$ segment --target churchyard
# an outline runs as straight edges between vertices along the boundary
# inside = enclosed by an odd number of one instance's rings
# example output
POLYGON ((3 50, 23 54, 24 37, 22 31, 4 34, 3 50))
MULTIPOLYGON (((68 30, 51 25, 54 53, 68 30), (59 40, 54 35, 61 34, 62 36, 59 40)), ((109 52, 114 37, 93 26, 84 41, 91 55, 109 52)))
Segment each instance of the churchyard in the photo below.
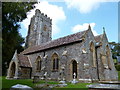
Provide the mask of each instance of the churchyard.
MULTIPOLYGON (((45 86, 44 83, 45 85, 46 81, 44 80, 40 80, 39 82, 35 83, 34 84, 32 79, 19 79, 9 80, 4 77, 6 76, 2 76, 1 78, 0 76, 0 81, 3 81, 2 82, 2 88, 5 89, 10 89, 13 85, 20 84, 29 86, 33 88, 42 88, 38 86, 41 86, 39 85, 44 85, 44 88, 45 86)), ((51 86, 55 86, 55 87, 52 88, 65 88, 63 89, 68 88, 81 88, 88 89, 87 85, 94 84, 92 83, 81 83, 73 84, 69 82, 67 82, 67 86, 63 87, 61 87, 57 86, 59 83, 60 82, 56 81, 47 80, 47 83, 46 85, 48 85, 46 87, 51 86)), ((120 80, 120 71, 118 71, 118 77, 119 75, 118 79, 120 80)), ((1 82, 0 83, 1 86, 1 82)))
MULTIPOLYGON (((68 88, 71 89, 69 88, 73 89, 74 88, 79 89, 77 88, 82 89, 89 89, 89 87, 88 86, 92 84, 99 86, 99 85, 96 84, 98 83, 90 83, 92 82, 88 83, 82 83, 84 82, 74 83, 75 76, 75 74, 72 82, 65 82, 66 85, 63 84, 65 83, 60 83, 60 81, 56 81, 48 80, 46 76, 46 78, 43 79, 45 80, 40 80, 36 79, 37 81, 38 82, 33 82, 33 79, 13 79, 9 80, 11 79, 6 79, 6 76, 4 76, 0 77, 0 81, 3 81, 1 82, 0 82, 0 86, 2 83, 2 89, 9 89, 13 86, 18 84, 25 85, 29 86, 29 87, 37 89, 44 88, 52 88, 53 90, 57 88, 58 89, 62 89, 60 88, 64 89, 68 88)), ((118 81, 120 81, 120 65, 119 64, 115 64, 115 67, 118 72, 118 81)), ((111 84, 108 85, 113 85, 115 84, 115 83, 111 84)), ((99 84, 102 85, 102 84, 103 83, 99 84)), ((106 86, 108 83, 105 85, 106 86)), ((113 86, 109 86, 111 87, 113 86)), ((119 83, 120 85, 120 82, 119 83)))
MULTIPOLYGON (((45 82, 46 81, 42 80, 37 83, 33 83, 32 79, 24 79, 20 80, 22 79, 12 80, 8 80, 4 78, 6 77, 0 77, 1 80, 2 78, 2 88, 8 88, 6 89, 11 88, 11 86, 18 84, 27 85, 33 88, 36 88, 37 85, 44 84, 45 82)), ((92 84, 90 83, 78 83, 76 84, 66 83, 69 84, 65 87, 61 87, 64 88, 83 88, 87 89, 86 85, 92 84)), ((51 85, 49 84, 53 85, 57 85, 59 83, 56 81, 48 81, 47 84, 48 84, 51 85)), ((60 87, 54 87, 57 88, 62 88, 60 87)))

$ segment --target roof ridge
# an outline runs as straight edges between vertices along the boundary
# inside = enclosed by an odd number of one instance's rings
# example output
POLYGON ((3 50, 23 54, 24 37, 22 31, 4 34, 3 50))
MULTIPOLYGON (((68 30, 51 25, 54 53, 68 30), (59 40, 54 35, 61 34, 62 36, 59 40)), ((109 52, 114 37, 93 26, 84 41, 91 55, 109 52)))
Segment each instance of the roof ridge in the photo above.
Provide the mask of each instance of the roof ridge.
MULTIPOLYGON (((52 41, 64 38, 77 34, 88 31, 89 30, 85 30, 80 32, 79 32, 68 35, 55 39, 51 41, 48 42, 52 42, 52 41)), ((47 41, 46 43, 48 43, 47 41)))

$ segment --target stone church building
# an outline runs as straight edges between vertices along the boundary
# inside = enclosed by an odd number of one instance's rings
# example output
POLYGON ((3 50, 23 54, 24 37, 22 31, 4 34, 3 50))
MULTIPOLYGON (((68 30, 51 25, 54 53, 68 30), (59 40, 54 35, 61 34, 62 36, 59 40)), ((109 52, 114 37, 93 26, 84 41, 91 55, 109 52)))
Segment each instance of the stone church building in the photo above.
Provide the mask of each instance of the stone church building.
POLYGON ((47 73, 47 79, 52 80, 59 80, 63 78, 67 81, 69 81, 73 80, 73 75, 75 72, 75 78, 79 81, 109 81, 116 80, 118 79, 118 75, 114 66, 112 55, 108 42, 108 40, 105 31, 101 35, 95 36, 92 33, 90 25, 89 25, 87 30, 63 37, 59 38, 55 40, 52 40, 52 34, 51 36, 52 30, 52 21, 48 16, 43 14, 40 10, 36 9, 35 14, 31 19, 28 32, 26 39, 25 50, 19 54, 18 55, 16 50, 15 53, 9 65, 8 71, 7 74, 7 78, 19 78, 21 79, 32 78, 35 76, 39 76, 40 79, 44 79, 44 75, 46 71, 47 73))

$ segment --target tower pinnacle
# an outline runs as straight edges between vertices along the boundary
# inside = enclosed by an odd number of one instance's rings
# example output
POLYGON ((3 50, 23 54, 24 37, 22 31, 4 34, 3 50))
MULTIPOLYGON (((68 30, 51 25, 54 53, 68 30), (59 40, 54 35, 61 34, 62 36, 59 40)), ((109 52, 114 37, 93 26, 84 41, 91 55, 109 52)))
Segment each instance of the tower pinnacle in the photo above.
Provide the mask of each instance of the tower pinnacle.
POLYGON ((89 23, 88 29, 91 30, 91 27, 89 23))
POLYGON ((103 27, 103 34, 105 34, 105 27, 103 27))

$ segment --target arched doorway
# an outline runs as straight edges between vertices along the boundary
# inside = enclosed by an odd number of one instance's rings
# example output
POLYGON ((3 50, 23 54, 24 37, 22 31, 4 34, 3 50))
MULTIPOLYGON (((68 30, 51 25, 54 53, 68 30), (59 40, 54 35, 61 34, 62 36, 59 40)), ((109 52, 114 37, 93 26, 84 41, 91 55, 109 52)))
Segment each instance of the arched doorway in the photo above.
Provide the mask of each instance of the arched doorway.
POLYGON ((74 79, 74 72, 75 74, 75 78, 77 78, 77 62, 74 60, 72 63, 72 75, 74 79))
POLYGON ((10 78, 14 78, 15 74, 15 72, 16 68, 15 70, 16 66, 14 62, 13 62, 11 66, 10 74, 10 78))

